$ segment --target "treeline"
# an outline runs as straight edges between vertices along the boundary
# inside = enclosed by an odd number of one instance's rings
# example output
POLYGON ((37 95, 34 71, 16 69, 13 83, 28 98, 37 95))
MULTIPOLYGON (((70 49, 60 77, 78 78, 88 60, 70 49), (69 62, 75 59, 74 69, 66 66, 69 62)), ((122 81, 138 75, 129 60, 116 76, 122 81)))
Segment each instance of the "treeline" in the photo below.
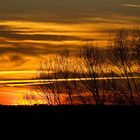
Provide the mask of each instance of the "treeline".
POLYGON ((75 104, 91 104, 102 105, 106 104, 121 105, 133 105, 140 104, 140 79, 139 75, 140 69, 140 30, 134 30, 130 32, 124 30, 120 30, 113 36, 111 40, 108 44, 108 48, 102 49, 90 43, 85 47, 81 49, 79 57, 74 58, 70 57, 69 50, 65 49, 66 50, 59 52, 54 58, 49 58, 41 63, 39 67, 38 73, 36 78, 40 79, 40 84, 32 87, 33 90, 36 91, 36 95, 30 94, 24 96, 25 100, 31 103, 31 99, 35 103, 39 103, 39 99, 43 101, 48 105, 75 104), (47 80, 50 82, 45 82, 47 80))

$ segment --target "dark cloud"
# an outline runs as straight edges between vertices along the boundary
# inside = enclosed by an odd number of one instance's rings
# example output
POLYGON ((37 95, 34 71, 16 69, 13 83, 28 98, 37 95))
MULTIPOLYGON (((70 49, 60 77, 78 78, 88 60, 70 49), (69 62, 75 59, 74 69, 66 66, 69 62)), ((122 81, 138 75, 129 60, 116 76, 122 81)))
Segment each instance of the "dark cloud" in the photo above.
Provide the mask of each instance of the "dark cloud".
POLYGON ((35 34, 31 35, 32 34, 26 34, 24 33, 20 34, 20 31, 15 31, 11 29, 9 28, 11 27, 4 26, 0 26, 0 37, 3 37, 8 39, 23 40, 44 40, 48 41, 46 40, 53 41, 65 41, 78 40, 82 40, 79 38, 74 36, 64 35, 56 35, 42 34, 44 35, 39 34, 35 34))
MULTIPOLYGON (((53 45, 48 43, 44 44, 40 43, 37 44, 33 43, 11 43, 5 42, 5 45, 3 42, 3 46, 0 46, 0 56, 8 56, 8 61, 14 62, 18 62, 16 63, 18 64, 22 62, 24 63, 29 60, 25 58, 28 57, 34 57, 35 59, 44 58, 44 56, 46 56, 52 54, 56 54, 63 50, 68 49, 70 52, 70 56, 79 57, 80 51, 81 49, 87 45, 88 45, 89 42, 87 40, 87 43, 83 44, 75 45, 70 44, 64 45, 66 44, 58 45, 53 45)), ((101 48, 103 52, 103 48, 101 46, 101 48)), ((100 47, 99 45, 98 47, 100 47)), ((94 44, 94 41, 93 42, 94 44)))
POLYGON ((38 48, 33 45, 28 45, 23 43, 23 44, 14 43, 10 43, 11 46, 1 46, 0 49, 0 55, 9 54, 16 54, 14 53, 19 54, 32 55, 39 54, 39 53, 41 49, 38 48))
MULTIPOLYGON (((16 43, 12 43, 12 46, 10 42, 10 46, 6 46, 0 47, 0 55, 12 54, 16 54, 20 55, 29 56, 35 57, 43 55, 54 54, 58 53, 58 51, 65 49, 63 48, 67 48, 69 49, 77 52, 79 49, 80 48, 76 46, 66 45, 68 46, 62 45, 56 45, 42 44, 38 45, 37 43, 36 45, 25 43, 20 43, 22 44, 16 43)), ((11 61, 15 61, 16 59, 19 60, 20 58, 16 56, 12 56, 10 59, 11 61)))
POLYGON ((18 66, 18 67, 22 65, 28 61, 29 60, 22 55, 18 54, 12 54, 9 56, 9 60, 14 66, 18 66))
POLYGON ((9 53, 5 52, 4 54, 8 55, 6 56, 8 57, 3 57, 1 54, 0 63, 1 64, 5 63, 6 65, 6 63, 9 64, 9 63, 13 66, 15 67, 16 65, 18 67, 22 65, 28 61, 28 60, 30 60, 25 57, 23 57, 25 56, 17 53, 17 55, 15 52, 11 52, 9 53))
POLYGON ((14 61, 18 62, 16 61, 22 61, 23 59, 24 58, 19 55, 15 54, 14 54, 9 57, 9 58, 11 62, 16 62, 14 61))
MULTIPOLYGON (((68 0, 40 0, 13 0, 15 1, 7 0, 0 0, 0 19, 17 20, 34 20, 39 21, 60 22, 69 22, 67 23, 74 22, 85 22, 87 18, 93 17, 104 16, 110 17, 111 15, 110 13, 118 14, 128 16, 135 16, 139 17, 140 15, 140 8, 130 9, 127 7, 121 6, 128 3, 137 5, 140 4, 139 0, 68 0)), ((114 17, 112 16, 112 18, 116 18, 114 17)))

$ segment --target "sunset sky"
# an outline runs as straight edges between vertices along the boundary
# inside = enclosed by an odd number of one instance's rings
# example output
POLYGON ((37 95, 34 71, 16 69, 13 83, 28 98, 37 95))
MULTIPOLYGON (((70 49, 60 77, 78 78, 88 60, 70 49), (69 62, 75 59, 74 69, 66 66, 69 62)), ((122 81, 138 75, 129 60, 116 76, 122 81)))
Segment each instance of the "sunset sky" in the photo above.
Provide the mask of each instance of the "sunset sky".
POLYGON ((27 88, 21 87, 21 83, 25 84, 22 80, 27 80, 32 78, 35 74, 38 67, 40 61, 48 56, 52 56, 60 50, 64 48, 69 48, 75 57, 81 47, 85 45, 89 41, 93 41, 98 44, 99 47, 105 47, 107 42, 108 36, 116 30, 118 29, 125 28, 129 30, 140 26, 140 0, 0 0, 0 67, 0 104, 16 104, 17 98, 27 91, 27 88), (7 85, 7 80, 18 80, 20 86, 16 85, 16 88, 10 81, 7 85))

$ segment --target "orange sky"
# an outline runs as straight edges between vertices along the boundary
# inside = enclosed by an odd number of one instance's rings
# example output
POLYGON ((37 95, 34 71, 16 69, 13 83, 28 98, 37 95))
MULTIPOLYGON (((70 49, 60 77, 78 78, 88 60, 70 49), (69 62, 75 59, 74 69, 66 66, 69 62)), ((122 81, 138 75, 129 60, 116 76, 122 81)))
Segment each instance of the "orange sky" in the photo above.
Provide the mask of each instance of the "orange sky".
MULTIPOLYGON (((85 46, 89 41, 93 42, 100 47, 106 47, 108 41, 108 37, 117 30, 123 28, 130 30, 134 28, 140 26, 140 4, 139 0, 103 0, 73 0, 69 1, 63 0, 15 0, 11 4, 11 0, 6 0, 4 1, 0 0, 1 3, 0 8, 0 75, 0 81, 5 80, 14 79, 12 80, 21 79, 28 80, 35 76, 39 63, 45 58, 49 56, 53 57, 57 52, 66 48, 67 48, 71 51, 71 55, 75 58, 81 47, 85 46)), ((0 104, 14 104, 21 99, 22 95, 28 89, 21 87, 6 87, 6 85, 0 84, 0 104)))

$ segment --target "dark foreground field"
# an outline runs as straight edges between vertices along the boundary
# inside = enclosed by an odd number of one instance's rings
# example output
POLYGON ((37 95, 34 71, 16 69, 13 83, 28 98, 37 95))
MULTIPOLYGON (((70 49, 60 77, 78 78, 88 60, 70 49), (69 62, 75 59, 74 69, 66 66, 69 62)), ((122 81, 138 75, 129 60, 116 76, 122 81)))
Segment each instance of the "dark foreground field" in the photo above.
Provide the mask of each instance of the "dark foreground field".
POLYGON ((134 138, 134 137, 139 136, 140 120, 140 106, 133 107, 129 106, 92 106, 89 105, 85 106, 59 106, 55 107, 43 106, 30 106, 32 107, 20 106, 15 107, 13 106, 0 106, 0 129, 1 127, 0 135, 11 136, 15 136, 20 135, 20 137, 27 136, 44 136, 46 139, 51 137, 51 139, 55 137, 58 139, 64 138, 66 139, 71 138, 71 139, 75 138, 80 139, 80 138, 91 139, 99 138, 101 137, 114 139, 115 138, 121 139, 122 136, 126 137, 130 136, 134 138))

